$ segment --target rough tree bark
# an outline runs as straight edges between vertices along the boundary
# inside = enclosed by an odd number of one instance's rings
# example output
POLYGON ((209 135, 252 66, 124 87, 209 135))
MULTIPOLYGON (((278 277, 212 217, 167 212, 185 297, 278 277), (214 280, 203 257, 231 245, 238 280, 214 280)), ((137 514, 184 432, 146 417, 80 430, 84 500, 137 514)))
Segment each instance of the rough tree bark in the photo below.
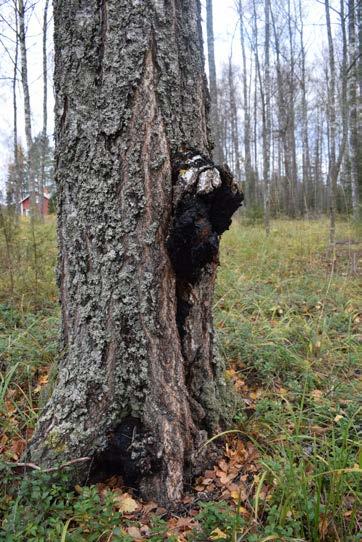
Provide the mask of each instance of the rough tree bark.
MULTIPOLYGON (((52 397, 42 413, 27 457, 43 466, 92 455, 94 471, 120 472, 128 484, 139 487, 142 495, 165 503, 181 497, 185 476, 197 469, 199 447, 211 433, 219 429, 227 400, 220 366, 213 349, 212 299, 217 263, 219 236, 227 227, 242 198, 228 170, 214 167, 209 158, 208 108, 204 69, 199 0, 168 2, 157 0, 90 0, 84 4, 76 0, 55 0, 56 173, 58 186, 59 281, 62 312, 62 355, 57 382, 52 397)), ((82 464, 76 476, 85 477, 88 465, 82 464)))

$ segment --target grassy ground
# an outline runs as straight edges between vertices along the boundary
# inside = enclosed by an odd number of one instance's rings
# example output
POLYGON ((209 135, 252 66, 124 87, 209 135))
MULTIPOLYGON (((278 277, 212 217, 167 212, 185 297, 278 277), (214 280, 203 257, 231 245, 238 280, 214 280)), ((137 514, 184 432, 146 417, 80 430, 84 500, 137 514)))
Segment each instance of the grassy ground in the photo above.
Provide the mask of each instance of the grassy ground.
POLYGON ((323 221, 307 222, 276 221, 268 240, 260 226, 237 221, 223 239, 220 269, 215 300, 215 318, 221 354, 227 365, 226 377, 232 381, 240 398, 240 407, 225 442, 225 455, 214 468, 198 479, 180 507, 170 515, 152 503, 141 503, 111 480, 107 485, 67 490, 65 471, 56 481, 48 474, 36 472, 24 477, 6 463, 18 461, 35 424, 39 407, 46 399, 46 384, 56 356, 58 313, 54 275, 56 252, 53 222, 31 228, 27 223, 9 230, 8 243, 0 232, 0 451, 2 459, 0 479, 0 539, 7 541, 126 541, 142 540, 178 542, 216 540, 257 542, 278 541, 361 541, 362 405, 361 255, 362 248, 356 231, 344 221, 338 224, 336 252, 327 249, 327 223, 323 221))

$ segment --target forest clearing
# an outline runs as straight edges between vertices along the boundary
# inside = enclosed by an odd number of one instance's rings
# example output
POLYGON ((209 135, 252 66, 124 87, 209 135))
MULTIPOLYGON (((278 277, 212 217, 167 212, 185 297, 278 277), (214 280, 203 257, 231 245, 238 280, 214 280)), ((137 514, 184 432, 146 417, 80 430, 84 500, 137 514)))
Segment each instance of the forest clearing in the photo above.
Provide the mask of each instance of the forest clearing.
POLYGON ((271 542, 362 542, 362 143, 362 0, 0 0, 0 542, 271 542))
POLYGON ((56 251, 54 218, 49 217, 45 223, 33 226, 25 219, 12 238, 11 260, 6 259, 5 240, 1 234, 1 324, 0 440, 1 464, 0 539, 6 541, 154 541, 300 541, 340 540, 344 542, 361 540, 361 473, 362 469, 361 430, 362 359, 361 270, 362 246, 358 229, 346 221, 338 221, 335 256, 328 245, 328 220, 303 221, 275 220, 268 239, 261 226, 238 216, 223 240, 214 307, 214 314, 219 352, 223 359, 227 381, 233 386, 240 402, 228 430, 232 432, 219 439, 223 447, 223 456, 187 486, 183 500, 167 510, 153 502, 144 502, 116 476, 94 486, 82 485, 69 490, 66 467, 61 478, 29 469, 24 478, 22 468, 15 468, 33 431, 41 405, 45 402, 54 377, 59 325, 59 314, 54 273, 56 251))

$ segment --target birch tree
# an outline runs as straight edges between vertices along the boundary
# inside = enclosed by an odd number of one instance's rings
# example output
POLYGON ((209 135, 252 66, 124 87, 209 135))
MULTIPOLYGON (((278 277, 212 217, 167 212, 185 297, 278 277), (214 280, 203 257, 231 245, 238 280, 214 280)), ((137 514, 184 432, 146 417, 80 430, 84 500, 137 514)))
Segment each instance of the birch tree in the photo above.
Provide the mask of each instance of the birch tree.
POLYGON ((18 72, 19 68, 18 64, 19 50, 18 21, 18 13, 15 3, 14 6, 14 16, 15 30, 14 34, 15 38, 15 44, 12 87, 13 109, 13 148, 14 170, 15 175, 14 181, 15 181, 13 189, 15 206, 16 212, 18 213, 20 209, 20 202, 22 195, 22 186, 18 152, 18 115, 17 92, 18 72))
POLYGON ((71 460, 74 478, 86 478, 90 463, 81 458, 93 458, 92 472, 112 471, 122 475, 126 483, 139 488, 142 495, 166 503, 181 497, 185 479, 200 469, 209 447, 200 448, 207 438, 222 427, 224 418, 232 412, 220 363, 215 354, 212 318, 212 296, 217 267, 219 236, 230 224, 231 216, 242 200, 229 170, 215 167, 209 158, 211 148, 208 130, 208 97, 205 82, 199 1, 195 0, 175 4, 152 0, 142 1, 114 0, 102 1, 54 0, 55 49, 56 147, 58 198, 59 283, 62 314, 62 336, 58 378, 51 399, 43 411, 27 455, 30 460, 44 467, 71 460))
POLYGON ((256 198, 255 175, 252 169, 251 148, 251 119, 249 93, 248 82, 248 69, 246 55, 245 33, 244 26, 244 11, 242 1, 238 0, 237 6, 239 18, 240 41, 242 56, 242 92, 243 100, 244 122, 244 147, 245 179, 245 187, 247 205, 255 205, 256 198))
MULTIPOLYGON (((328 99, 328 107, 329 129, 330 146, 329 167, 328 173, 329 181, 329 197, 330 219, 330 244, 335 245, 336 213, 337 183, 343 156, 346 140, 346 125, 344 119, 342 119, 343 127, 343 133, 339 147, 338 156, 336 146, 337 121, 336 114, 336 66, 334 48, 331 25, 330 8, 329 0, 325 0, 325 11, 328 41, 329 61, 329 76, 328 99)), ((346 73, 342 73, 342 84, 343 88, 342 92, 345 93, 346 85, 346 73)), ((342 114, 343 118, 345 115, 345 110, 342 114)))
POLYGON ((348 83, 349 124, 350 128, 349 133, 349 150, 351 158, 351 171, 352 205, 354 217, 359 220, 361 210, 360 203, 362 181, 360 180, 362 167, 360 160, 362 152, 360 149, 362 138, 362 130, 359 134, 358 113, 359 115, 358 100, 358 79, 359 55, 357 43, 356 28, 357 17, 359 13, 358 6, 360 3, 353 0, 349 0, 348 5, 348 52, 349 74, 348 83))
POLYGON ((207 16, 207 45, 208 59, 209 77, 210 99, 210 120, 214 145, 213 157, 217 163, 222 163, 224 159, 221 145, 220 124, 218 105, 218 94, 216 70, 215 56, 214 37, 213 12, 213 0, 207 0, 206 8, 207 16))
POLYGON ((35 200, 35 196, 36 188, 32 165, 32 157, 31 157, 33 141, 32 134, 32 124, 30 98, 28 75, 27 45, 26 42, 26 24, 25 20, 26 14, 26 8, 24 0, 17 0, 17 4, 19 25, 19 43, 21 63, 21 79, 23 92, 24 110, 25 135, 27 148, 27 173, 32 213, 32 218, 37 212, 37 206, 35 200))
POLYGON ((264 188, 264 222, 266 233, 270 234, 270 158, 271 136, 271 114, 270 61, 270 0, 265 0, 264 5, 265 25, 264 48, 264 88, 263 111, 263 166, 264 188))
MULTIPOLYGON (((48 123, 48 76, 47 72, 48 68, 47 55, 47 41, 48 19, 49 0, 45 0, 43 15, 42 42, 43 70, 43 117, 42 140, 41 168, 40 183, 40 193, 43 194, 45 186, 45 173, 46 159, 48 147, 47 125, 48 123)), ((41 213, 43 216, 43 207, 41 204, 41 213)))

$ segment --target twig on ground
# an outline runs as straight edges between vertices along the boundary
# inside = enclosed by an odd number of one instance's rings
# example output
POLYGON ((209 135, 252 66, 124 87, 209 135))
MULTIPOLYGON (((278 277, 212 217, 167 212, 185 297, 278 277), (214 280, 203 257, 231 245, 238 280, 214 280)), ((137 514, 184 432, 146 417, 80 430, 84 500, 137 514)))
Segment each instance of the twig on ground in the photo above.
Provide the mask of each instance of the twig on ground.
POLYGON ((8 463, 10 462, 4 463, 8 466, 16 468, 26 468, 40 471, 46 473, 55 472, 67 467, 79 463, 81 463, 92 460, 90 457, 84 457, 69 461, 60 465, 56 467, 52 467, 47 469, 43 469, 39 466, 33 463, 8 463))

